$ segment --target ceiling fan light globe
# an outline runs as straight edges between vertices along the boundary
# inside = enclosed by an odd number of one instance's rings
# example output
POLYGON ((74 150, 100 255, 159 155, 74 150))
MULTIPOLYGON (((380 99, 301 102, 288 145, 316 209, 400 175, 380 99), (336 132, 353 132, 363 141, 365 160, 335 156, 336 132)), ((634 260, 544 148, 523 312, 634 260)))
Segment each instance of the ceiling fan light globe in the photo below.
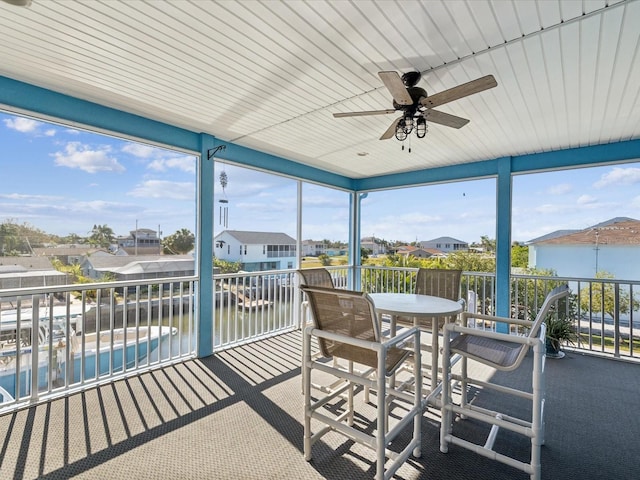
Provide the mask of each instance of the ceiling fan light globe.
POLYGON ((403 131, 406 135, 409 135, 412 131, 414 127, 414 123, 413 118, 407 117, 401 122, 399 123, 402 125, 403 131))
POLYGON ((416 136, 419 138, 423 138, 426 136, 427 130, 427 123, 424 117, 419 117, 416 123, 416 136))
POLYGON ((402 141, 406 140, 407 136, 407 134, 404 129, 403 125, 403 121, 402 120, 398 123, 395 134, 395 138, 400 141, 402 141))

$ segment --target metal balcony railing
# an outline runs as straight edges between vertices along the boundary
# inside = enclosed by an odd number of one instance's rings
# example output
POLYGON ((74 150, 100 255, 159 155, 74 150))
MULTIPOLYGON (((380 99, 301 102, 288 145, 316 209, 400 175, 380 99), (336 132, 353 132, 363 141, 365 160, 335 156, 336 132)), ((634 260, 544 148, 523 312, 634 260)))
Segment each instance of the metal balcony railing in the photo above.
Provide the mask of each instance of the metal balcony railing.
POLYGON ((115 378, 194 356, 195 350, 194 309, 194 277, 156 280, 117 282, 7 290, 0 291, 0 412, 109 381, 115 378))
MULTIPOLYGON (((561 283, 567 283, 571 290, 570 300, 565 307, 565 314, 572 317, 577 334, 575 341, 565 347, 619 358, 640 359, 640 281, 513 274, 510 280, 511 315, 526 319, 534 318, 548 291, 561 283)), ((361 266, 361 289, 368 292, 412 292, 417 268, 393 268, 361 266)), ((467 310, 490 314, 495 312, 495 277, 494 273, 464 272, 461 283, 461 296, 467 301, 467 310)))
MULTIPOLYGON (((0 333, 0 412, 93 386, 123 376, 195 356, 196 337, 195 292, 197 277, 176 278, 4 290, 0 291, 2 318, 0 333)), ((640 359, 639 311, 640 307, 640 281, 520 275, 511 275, 511 314, 523 318, 533 318, 548 290, 560 283, 568 283, 572 293, 563 313, 573 319, 577 334, 576 341, 566 347, 616 358, 640 359)), ((302 300, 293 269, 247 273, 215 275, 213 296, 215 304, 211 335, 214 352, 292 330, 299 326, 302 300)), ((412 292, 417 269, 363 266, 354 271, 351 266, 329 267, 336 288, 353 288, 354 283, 367 292, 412 292)), ((495 312, 495 277, 494 273, 464 272, 462 279, 461 297, 465 299, 467 310, 485 313, 495 312)))
POLYGON ((294 297, 296 293, 293 270, 281 271, 264 271, 249 273, 215 275, 214 280, 215 315, 213 320, 213 341, 214 351, 228 348, 293 329, 297 324, 294 297))

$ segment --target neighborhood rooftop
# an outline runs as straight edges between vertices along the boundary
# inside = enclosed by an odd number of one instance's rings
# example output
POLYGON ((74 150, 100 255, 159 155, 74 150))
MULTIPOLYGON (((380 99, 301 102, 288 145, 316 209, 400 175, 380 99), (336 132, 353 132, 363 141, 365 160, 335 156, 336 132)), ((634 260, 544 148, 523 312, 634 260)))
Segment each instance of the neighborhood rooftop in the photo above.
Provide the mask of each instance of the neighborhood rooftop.
POLYGON ((597 243, 601 244, 620 245, 640 245, 640 221, 632 219, 622 218, 617 218, 580 230, 562 230, 545 235, 529 241, 527 244, 593 244, 597 243))

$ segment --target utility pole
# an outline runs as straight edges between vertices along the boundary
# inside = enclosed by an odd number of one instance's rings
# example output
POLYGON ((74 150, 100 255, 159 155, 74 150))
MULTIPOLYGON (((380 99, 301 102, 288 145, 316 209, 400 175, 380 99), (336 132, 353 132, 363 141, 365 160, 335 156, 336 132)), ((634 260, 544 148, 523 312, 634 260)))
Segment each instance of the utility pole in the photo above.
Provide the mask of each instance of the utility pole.
POLYGON ((595 231, 595 273, 597 278, 598 270, 598 265, 599 245, 599 231, 597 228, 595 231))

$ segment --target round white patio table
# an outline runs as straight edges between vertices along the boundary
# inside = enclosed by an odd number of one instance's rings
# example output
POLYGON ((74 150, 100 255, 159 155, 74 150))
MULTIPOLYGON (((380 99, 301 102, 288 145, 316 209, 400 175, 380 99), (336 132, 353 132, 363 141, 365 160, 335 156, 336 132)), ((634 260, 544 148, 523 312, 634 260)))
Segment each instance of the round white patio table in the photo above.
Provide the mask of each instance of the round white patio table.
POLYGON ((439 389, 438 373, 439 337, 438 331, 439 327, 438 319, 444 317, 448 319, 461 313, 464 308, 462 303, 440 297, 418 294, 390 293, 373 293, 369 295, 374 303, 376 311, 381 319, 383 313, 392 317, 392 325, 395 325, 395 317, 400 316, 413 317, 415 326, 429 327, 425 322, 431 320, 432 351, 430 383, 431 387, 427 399, 428 403, 435 403, 435 397, 439 389))

